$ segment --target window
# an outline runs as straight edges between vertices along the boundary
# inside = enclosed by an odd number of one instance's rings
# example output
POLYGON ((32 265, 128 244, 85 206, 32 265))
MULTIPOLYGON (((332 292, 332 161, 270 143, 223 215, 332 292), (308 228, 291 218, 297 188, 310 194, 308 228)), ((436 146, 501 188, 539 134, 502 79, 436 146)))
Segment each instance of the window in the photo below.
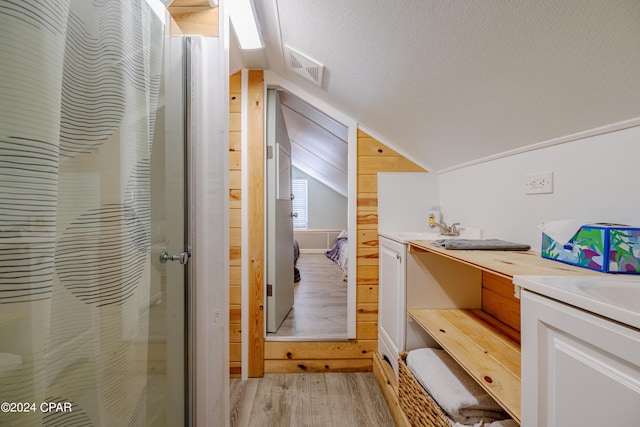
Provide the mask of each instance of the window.
POLYGON ((293 217, 293 225, 294 229, 306 229, 308 226, 308 184, 307 179, 292 179, 292 193, 294 197, 292 203, 292 211, 298 215, 293 217))

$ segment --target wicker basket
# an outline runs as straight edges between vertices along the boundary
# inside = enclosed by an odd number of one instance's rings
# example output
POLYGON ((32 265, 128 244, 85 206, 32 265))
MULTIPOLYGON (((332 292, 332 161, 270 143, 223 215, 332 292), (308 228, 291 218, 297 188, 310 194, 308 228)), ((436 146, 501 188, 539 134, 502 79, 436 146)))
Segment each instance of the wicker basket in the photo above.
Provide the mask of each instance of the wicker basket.
POLYGON ((398 395, 400 406, 412 426, 417 427, 429 426, 438 427, 451 427, 448 417, 420 384, 408 368, 405 362, 407 356, 407 352, 401 352, 398 363, 399 377, 398 395))

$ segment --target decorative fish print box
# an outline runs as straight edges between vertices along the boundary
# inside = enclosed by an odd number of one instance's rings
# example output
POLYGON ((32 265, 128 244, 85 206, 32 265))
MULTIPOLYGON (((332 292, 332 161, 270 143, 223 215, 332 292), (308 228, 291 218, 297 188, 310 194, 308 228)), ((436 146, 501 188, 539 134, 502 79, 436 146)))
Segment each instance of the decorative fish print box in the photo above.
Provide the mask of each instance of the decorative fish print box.
POLYGON ((542 239, 542 257, 586 268, 608 273, 640 274, 640 228, 629 227, 624 225, 595 223, 582 226, 568 242, 564 244, 556 241, 543 232, 542 239))

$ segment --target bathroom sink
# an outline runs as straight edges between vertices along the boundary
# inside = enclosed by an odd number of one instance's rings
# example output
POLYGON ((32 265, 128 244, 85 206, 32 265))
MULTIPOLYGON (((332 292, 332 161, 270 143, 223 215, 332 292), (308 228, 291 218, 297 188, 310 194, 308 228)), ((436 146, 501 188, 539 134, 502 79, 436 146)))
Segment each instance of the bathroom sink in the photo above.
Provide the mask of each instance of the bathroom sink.
POLYGON ((580 276, 515 276, 513 282, 523 288, 549 297, 630 326, 640 329, 640 276, 630 275, 604 274, 600 275, 580 276))
POLYGON ((620 279, 615 281, 609 281, 595 282, 588 285, 578 285, 584 292, 600 299, 604 302, 629 310, 640 312, 640 284, 637 280, 632 282, 620 279))
POLYGON ((460 236, 446 236, 437 232, 427 231, 379 231, 378 233, 382 236, 401 243, 406 243, 413 240, 427 240, 450 239, 462 238, 471 239, 481 239, 481 229, 473 227, 465 227, 460 230, 460 236))
POLYGON ((397 241, 401 243, 405 243, 412 240, 436 240, 442 238, 439 233, 423 232, 413 232, 409 231, 393 232, 385 232, 379 231, 379 234, 392 240, 397 241))

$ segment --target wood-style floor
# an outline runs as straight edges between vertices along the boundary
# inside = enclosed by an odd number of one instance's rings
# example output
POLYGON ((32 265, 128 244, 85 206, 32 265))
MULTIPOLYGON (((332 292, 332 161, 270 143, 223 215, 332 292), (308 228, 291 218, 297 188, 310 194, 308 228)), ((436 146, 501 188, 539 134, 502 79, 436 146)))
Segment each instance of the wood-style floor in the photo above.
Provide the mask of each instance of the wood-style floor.
POLYGON ((261 378, 254 378, 246 380, 231 379, 231 427, 246 427, 261 426, 284 427, 303 426, 307 427, 396 426, 384 398, 371 371, 359 373, 328 373, 268 374, 261 378))
POLYGON ((302 279, 294 287, 294 305, 276 333, 269 333, 266 339, 323 340, 347 340, 347 282, 343 280, 343 272, 337 265, 323 254, 305 254, 300 255, 297 264, 302 279))

